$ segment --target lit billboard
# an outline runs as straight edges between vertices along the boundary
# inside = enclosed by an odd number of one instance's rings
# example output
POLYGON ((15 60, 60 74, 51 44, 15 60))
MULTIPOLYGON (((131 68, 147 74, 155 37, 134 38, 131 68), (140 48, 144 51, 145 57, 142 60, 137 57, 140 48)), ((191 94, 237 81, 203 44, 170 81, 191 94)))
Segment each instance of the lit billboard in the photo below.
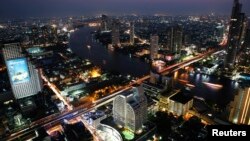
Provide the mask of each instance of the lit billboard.
POLYGON ((13 59, 7 60, 7 68, 9 73, 10 79, 10 81, 14 84, 18 84, 26 82, 30 80, 29 72, 26 58, 15 58, 17 59, 13 59))

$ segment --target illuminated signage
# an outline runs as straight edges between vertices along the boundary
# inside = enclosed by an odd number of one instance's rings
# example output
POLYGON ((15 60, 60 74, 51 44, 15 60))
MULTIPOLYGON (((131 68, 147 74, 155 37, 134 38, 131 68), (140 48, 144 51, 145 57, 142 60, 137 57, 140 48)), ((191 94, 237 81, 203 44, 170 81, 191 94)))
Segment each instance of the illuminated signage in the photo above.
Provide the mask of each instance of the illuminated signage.
POLYGON ((10 79, 10 81, 14 84, 18 84, 26 82, 30 80, 29 72, 26 58, 18 58, 16 59, 12 59, 7 61, 7 68, 9 73, 10 79))

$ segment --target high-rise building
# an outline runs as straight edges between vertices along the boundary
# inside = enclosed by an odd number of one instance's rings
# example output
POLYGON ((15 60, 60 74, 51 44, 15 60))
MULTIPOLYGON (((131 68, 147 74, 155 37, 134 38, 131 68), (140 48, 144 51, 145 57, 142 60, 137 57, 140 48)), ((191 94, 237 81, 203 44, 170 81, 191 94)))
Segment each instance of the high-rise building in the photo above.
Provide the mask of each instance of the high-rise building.
POLYGON ((191 40, 191 39, 190 35, 186 34, 184 35, 183 36, 183 41, 184 45, 187 45, 192 43, 191 40))
POLYGON ((158 82, 158 78, 159 80, 160 75, 157 71, 155 67, 153 65, 154 59, 155 61, 158 57, 159 44, 158 46, 159 36, 157 35, 151 35, 150 40, 150 60, 151 58, 150 69, 151 69, 150 72, 150 78, 149 82, 153 84, 157 84, 158 82))
POLYGON ((239 90, 238 94, 234 97, 234 100, 230 103, 229 110, 230 110, 229 121, 235 124, 245 124, 250 125, 250 92, 250 87, 248 86, 242 86, 244 87, 240 87, 239 90))
POLYGON ((239 0, 234 0, 234 1, 231 18, 230 20, 230 24, 228 38, 227 50, 227 54, 225 60, 225 67, 228 68, 233 68, 236 62, 236 59, 237 55, 241 48, 242 42, 244 39, 244 35, 246 27, 246 18, 245 14, 241 12, 242 6, 243 5, 239 3, 239 0))
POLYGON ((183 37, 183 31, 181 27, 179 26, 173 26, 175 27, 171 27, 170 31, 168 33, 168 46, 172 54, 173 53, 177 53, 179 54, 182 47, 183 37))
POLYGON ((151 60, 153 60, 157 58, 159 46, 158 43, 159 39, 158 35, 151 35, 150 40, 150 56, 151 60))
POLYGON ((114 20, 112 24, 112 45, 117 46, 119 47, 120 45, 120 34, 119 25, 119 21, 118 20, 114 20))
POLYGON ((217 41, 220 42, 223 40, 225 30, 225 26, 221 24, 220 24, 216 27, 215 34, 216 38, 217 36, 217 41))
POLYGON ((145 94, 144 96, 144 91, 141 85, 138 87, 134 87, 131 89, 121 93, 121 94, 116 96, 113 102, 113 115, 114 121, 115 123, 124 127, 134 132, 135 132, 141 129, 143 124, 147 121, 147 100, 145 94))
POLYGON ((134 45, 134 25, 133 21, 130 25, 130 44, 133 45, 134 45))
POLYGON ((250 26, 249 26, 246 32, 246 33, 243 46, 242 50, 239 57, 239 65, 242 66, 246 67, 250 67, 250 26))
POLYGON ((101 20, 101 30, 103 31, 107 31, 108 29, 108 16, 106 15, 102 15, 101 20))
POLYGON ((56 25, 52 25, 51 28, 51 37, 52 35, 51 39, 52 37, 52 42, 56 44, 58 41, 58 29, 56 25))
POLYGON ((3 53, 4 59, 6 63, 9 77, 11 85, 12 91, 16 99, 19 99, 34 95, 41 91, 42 87, 41 79, 39 75, 39 70, 35 68, 35 67, 22 53, 21 48, 19 43, 13 43, 9 44, 5 44, 3 48, 3 53))

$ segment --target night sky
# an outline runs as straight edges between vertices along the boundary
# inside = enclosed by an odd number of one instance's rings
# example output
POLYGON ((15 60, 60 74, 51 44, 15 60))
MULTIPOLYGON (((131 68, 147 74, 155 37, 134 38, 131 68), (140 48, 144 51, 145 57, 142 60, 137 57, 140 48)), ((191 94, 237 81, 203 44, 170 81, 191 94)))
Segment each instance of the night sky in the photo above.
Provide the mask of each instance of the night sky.
MULTIPOLYGON (((111 14, 128 14, 132 13, 141 14, 148 14, 161 13, 174 15, 183 14, 202 14, 212 12, 230 15, 232 6, 233 0, 1 0, 0 5, 0 18, 14 18, 18 17, 41 16, 66 16, 98 14, 102 13, 111 14)), ((250 0, 240 0, 241 3, 243 3, 243 11, 250 16, 250 0)))

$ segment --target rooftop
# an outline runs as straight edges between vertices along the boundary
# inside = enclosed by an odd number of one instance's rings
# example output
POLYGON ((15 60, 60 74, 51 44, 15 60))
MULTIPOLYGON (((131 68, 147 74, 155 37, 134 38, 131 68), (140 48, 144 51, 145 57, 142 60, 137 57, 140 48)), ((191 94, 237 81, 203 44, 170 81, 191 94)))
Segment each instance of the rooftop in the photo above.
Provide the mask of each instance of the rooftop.
POLYGON ((186 93, 184 93, 180 91, 181 92, 179 92, 176 94, 170 97, 171 100, 182 103, 183 104, 184 104, 191 100, 193 98, 191 96, 186 93))
POLYGON ((120 94, 124 96, 126 97, 132 94, 133 94, 133 93, 132 89, 125 91, 120 94))
POLYGON ((112 116, 110 117, 109 117, 101 121, 101 124, 106 125, 107 125, 113 128, 117 131, 120 132, 118 133, 124 136, 122 136, 123 140, 134 140, 133 141, 144 138, 144 140, 146 140, 145 138, 147 138, 147 134, 149 134, 155 131, 156 127, 154 126, 156 125, 150 122, 149 121, 145 123, 141 133, 137 134, 130 132, 125 128, 117 125, 114 121, 112 116), (133 139, 132 138, 133 136, 133 139))

